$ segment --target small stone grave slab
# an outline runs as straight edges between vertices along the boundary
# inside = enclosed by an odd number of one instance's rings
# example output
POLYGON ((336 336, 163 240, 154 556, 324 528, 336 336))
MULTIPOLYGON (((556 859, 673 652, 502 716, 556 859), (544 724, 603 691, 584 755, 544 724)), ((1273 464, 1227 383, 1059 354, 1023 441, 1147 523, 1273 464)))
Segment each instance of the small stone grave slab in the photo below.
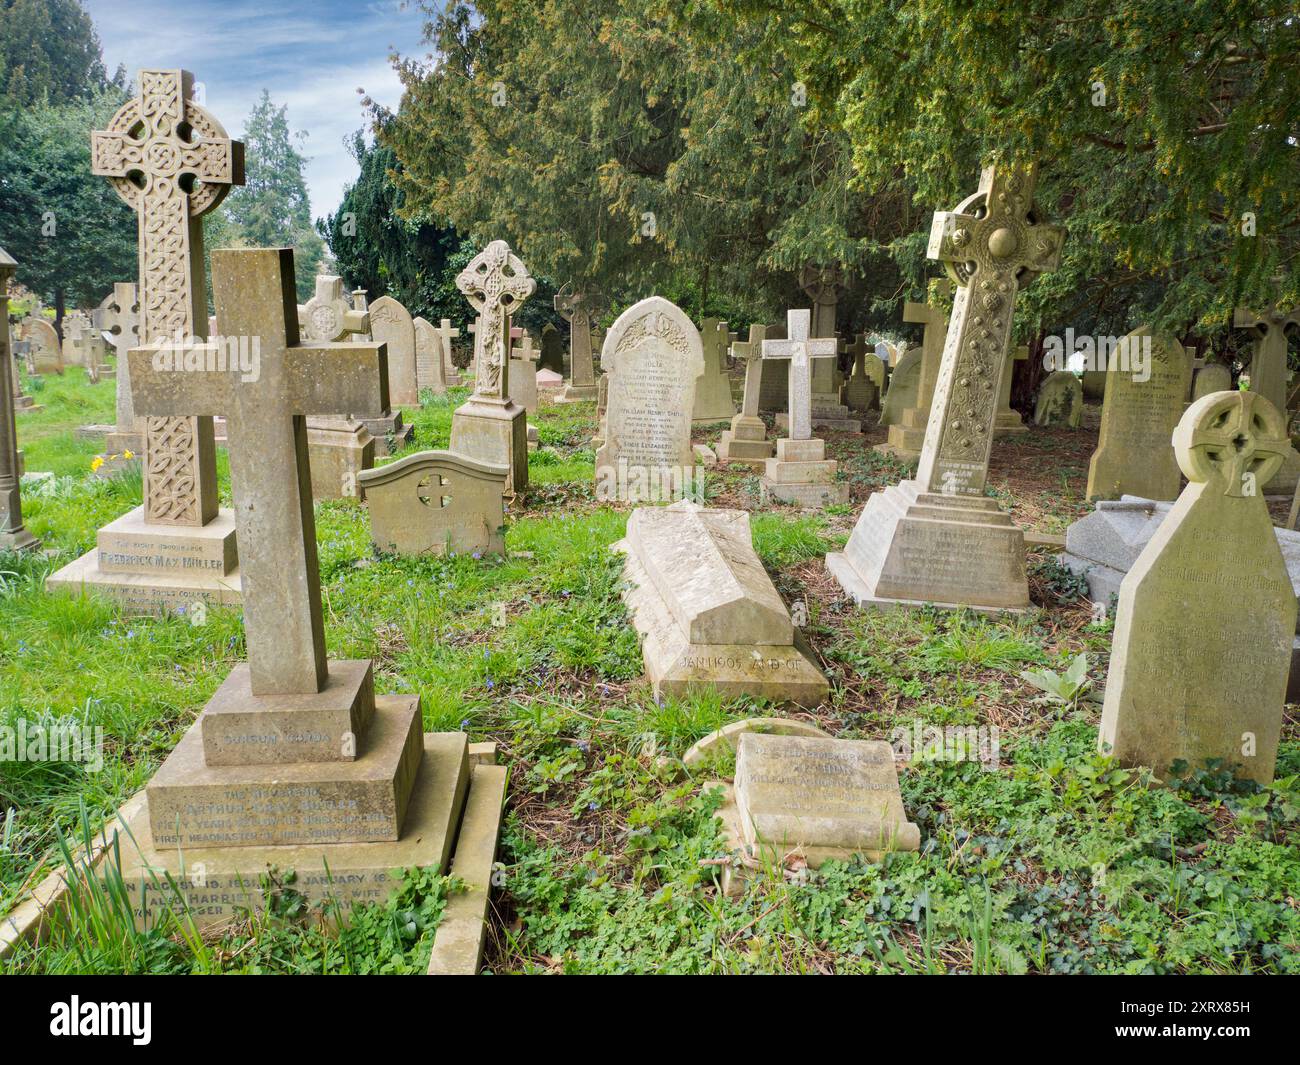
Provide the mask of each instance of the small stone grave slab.
POLYGON ((448 451, 424 451, 361 474, 359 481, 369 508, 373 542, 378 550, 408 555, 458 553, 504 554, 503 527, 509 468, 502 464, 489 464, 448 451))
POLYGON ((726 792, 721 817, 730 843, 741 855, 740 865, 723 875, 724 893, 736 894, 753 870, 771 864, 783 865, 793 859, 814 869, 829 860, 847 861, 855 856, 877 862, 889 851, 916 851, 920 844, 919 828, 908 820, 901 798, 892 749, 885 741, 847 740, 747 732, 738 737, 735 782, 726 792))
POLYGON ((645 665, 656 695, 681 695, 693 689, 713 689, 728 697, 745 695, 815 707, 825 696, 829 686, 795 626, 785 605, 753 549, 748 514, 739 510, 706 509, 686 499, 664 508, 637 508, 629 518, 626 538, 613 546, 624 554, 628 586, 623 596, 642 639, 645 665))

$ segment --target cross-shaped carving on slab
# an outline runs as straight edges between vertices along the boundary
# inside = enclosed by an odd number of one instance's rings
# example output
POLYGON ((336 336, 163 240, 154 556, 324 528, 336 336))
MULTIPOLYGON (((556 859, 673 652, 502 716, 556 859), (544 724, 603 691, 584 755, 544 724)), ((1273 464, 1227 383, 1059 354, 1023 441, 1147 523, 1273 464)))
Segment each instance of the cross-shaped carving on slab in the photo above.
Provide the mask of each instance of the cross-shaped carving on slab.
POLYGON ((421 503, 427 507, 433 507, 435 498, 439 509, 445 508, 451 504, 453 497, 441 493, 441 490, 450 486, 450 481, 440 474, 430 473, 419 480, 416 486, 417 497, 421 503))

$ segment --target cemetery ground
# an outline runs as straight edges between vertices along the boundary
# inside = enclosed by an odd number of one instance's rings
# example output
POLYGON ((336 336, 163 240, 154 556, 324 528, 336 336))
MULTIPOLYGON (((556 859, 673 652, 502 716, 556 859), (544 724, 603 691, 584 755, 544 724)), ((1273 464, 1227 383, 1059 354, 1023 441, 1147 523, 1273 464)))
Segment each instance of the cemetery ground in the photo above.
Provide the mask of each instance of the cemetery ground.
MULTIPOLYGON (((833 688, 815 712, 707 696, 655 701, 644 678, 637 638, 620 601, 621 563, 608 547, 622 536, 629 509, 596 501, 593 484, 594 405, 545 403, 534 417, 542 448, 531 455, 527 507, 511 507, 504 558, 375 556, 362 506, 351 500, 316 504, 322 592, 330 657, 374 659, 377 690, 420 694, 426 731, 466 729, 472 741, 494 741, 512 776, 483 967, 490 972, 927 972, 1300 973, 1300 712, 1286 708, 1276 782, 1262 790, 1204 766, 1165 787, 1149 787, 1095 751, 1111 624, 1096 620, 1083 583, 1054 562, 1050 547, 1031 553, 1032 611, 1013 621, 931 611, 879 614, 851 608, 823 567, 823 554, 842 546, 867 496, 905 472, 867 447, 885 437, 873 424, 864 437, 828 434, 828 451, 851 486, 851 504, 816 514, 758 506, 757 478, 743 468, 706 470, 709 503, 753 510, 754 547, 789 605, 805 604, 804 630, 833 688), (814 873, 767 871, 738 899, 721 896, 716 879, 726 851, 706 780, 729 775, 725 761, 690 775, 678 760, 692 743, 728 722, 752 715, 796 716, 842 738, 892 738, 895 730, 997 728, 996 759, 912 757, 899 767, 904 804, 923 835, 919 852, 888 855, 882 865, 830 863, 814 873), (1086 679, 1068 672, 1085 655, 1086 679)), ((64 762, 9 762, 0 781, 0 804, 13 809, 0 844, 0 914, 148 780, 244 650, 238 611, 162 618, 134 615, 102 600, 45 594, 43 577, 93 546, 96 528, 139 503, 140 479, 93 477, 94 443, 75 439, 76 425, 113 420, 113 382, 90 385, 74 372, 27 382, 43 411, 18 419, 27 469, 57 476, 24 491, 25 520, 49 553, 0 557, 0 724, 63 718, 104 730, 102 770, 64 762)), ((42 950, 21 949, 4 968, 46 972, 424 972, 438 918, 456 883, 446 876, 408 875, 389 903, 358 908, 341 934, 293 890, 293 870, 273 870, 271 911, 198 936, 179 919, 137 934, 111 892, 76 891, 73 911, 42 950)), ((1033 429, 995 443, 989 489, 1025 529, 1058 534, 1089 509, 1080 495, 1098 417, 1093 407, 1082 431, 1033 429)), ((446 447, 460 389, 406 411, 417 432, 406 452, 446 447)), ((722 424, 697 428, 696 442, 716 442, 722 424)), ((224 453, 220 459, 223 503, 230 500, 224 453)))

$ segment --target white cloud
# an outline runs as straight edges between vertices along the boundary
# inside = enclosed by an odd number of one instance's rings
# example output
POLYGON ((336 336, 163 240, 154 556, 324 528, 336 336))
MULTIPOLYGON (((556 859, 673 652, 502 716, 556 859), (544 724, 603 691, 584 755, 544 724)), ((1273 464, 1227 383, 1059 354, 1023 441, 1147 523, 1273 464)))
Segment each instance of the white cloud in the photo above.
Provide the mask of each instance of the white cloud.
POLYGON ((358 87, 386 107, 397 108, 402 84, 386 58, 393 47, 405 55, 421 53, 422 13, 396 0, 374 0, 364 6, 345 0, 247 0, 135 0, 129 5, 117 0, 83 0, 103 43, 105 63, 111 72, 121 63, 133 79, 137 69, 185 67, 204 85, 206 108, 236 136, 264 88, 276 104, 286 104, 291 129, 308 133, 304 151, 309 157, 306 174, 314 217, 334 211, 341 198, 344 185, 356 177, 356 164, 343 145, 344 138, 365 124, 358 87))

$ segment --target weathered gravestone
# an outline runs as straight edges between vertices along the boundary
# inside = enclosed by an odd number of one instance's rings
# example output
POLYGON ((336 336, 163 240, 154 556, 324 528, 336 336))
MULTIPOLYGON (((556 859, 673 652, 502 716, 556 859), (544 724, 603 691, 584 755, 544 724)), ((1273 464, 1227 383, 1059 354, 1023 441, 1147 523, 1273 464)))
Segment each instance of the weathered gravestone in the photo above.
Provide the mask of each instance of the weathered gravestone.
POLYGON ((446 360, 442 347, 441 336, 435 327, 423 317, 416 317, 413 321, 414 328, 418 386, 421 391, 428 390, 436 395, 444 394, 448 388, 445 376, 446 360))
POLYGON ((997 414, 994 429, 995 437, 1024 431, 1025 427, 1022 416, 1010 404, 1012 386, 1016 362, 1028 361, 1029 355, 1028 346, 1019 346, 1009 356, 1008 363, 1002 376, 997 414))
POLYGON ((827 566, 847 594, 860 604, 889 607, 922 604, 1020 610, 1029 606, 1023 533, 985 492, 1001 375, 1009 371, 1008 354, 1016 294, 1042 272, 1056 268, 1064 235, 1063 227, 1044 224, 1034 215, 1034 168, 986 167, 978 190, 953 212, 935 212, 928 255, 942 261, 958 288, 916 476, 870 497, 843 552, 827 555, 827 566))
POLYGON ((596 398, 596 384, 593 360, 592 337, 592 319, 604 313, 606 302, 603 296, 594 293, 586 294, 561 291, 554 298, 554 307, 571 326, 570 353, 570 382, 556 402, 592 400, 596 398))
POLYGON ((412 439, 414 434, 413 426, 405 424, 402 412, 395 407, 419 405, 416 365, 414 322, 406 308, 392 297, 384 296, 368 305, 369 334, 374 341, 386 343, 388 350, 388 392, 390 404, 378 417, 362 419, 375 441, 376 456, 386 456, 412 439))
MULTIPOLYGON (((1274 305, 1261 314, 1239 307, 1234 313, 1234 327, 1251 331, 1254 349, 1248 372, 1250 391, 1263 395, 1285 418, 1289 417, 1287 398, 1289 375, 1287 349, 1287 334, 1300 328, 1300 307, 1287 310, 1274 305)), ((1292 494, 1300 484, 1300 455, 1291 447, 1284 462, 1266 487, 1272 494, 1292 494)))
POLYGON ((114 283, 113 291, 100 305, 97 326, 109 337, 115 353, 115 366, 116 408, 115 425, 109 428, 105 436, 105 450, 110 453, 120 454, 128 450, 143 454, 145 429, 142 419, 135 418, 131 397, 127 352, 140 343, 140 314, 136 283, 114 283))
POLYGON ((901 425, 907 412, 917 408, 923 364, 922 360, 923 348, 910 348, 901 355, 890 374, 878 424, 882 426, 891 427, 901 425))
POLYGON ((773 446, 766 438, 766 425, 759 416, 759 394, 761 385, 762 343, 766 336, 767 326, 756 324, 750 327, 748 342, 735 342, 731 347, 733 358, 745 366, 744 390, 741 411, 733 417, 730 428, 722 432, 717 449, 719 461, 760 465, 773 455, 773 446))
POLYGON ((536 412, 538 405, 537 376, 537 359, 540 353, 534 348, 531 335, 525 331, 520 342, 511 346, 509 387, 511 398, 528 412, 536 412))
POLYGON ((732 338, 725 322, 707 317, 702 323, 701 336, 704 355, 704 368, 696 383, 696 391, 693 409, 693 423, 708 423, 731 419, 736 413, 735 405, 731 395, 730 384, 725 365, 725 353, 732 338))
POLYGON ((909 302, 904 303, 904 321, 924 325, 923 338, 919 351, 912 349, 903 355, 890 379, 891 389, 882 413, 881 424, 890 426, 887 441, 875 449, 911 464, 919 460, 941 363, 952 297, 952 282, 945 279, 934 279, 928 284, 926 303, 909 302), (899 389, 898 396, 893 395, 895 384, 899 389))
POLYGON ((437 330, 444 358, 444 379, 447 387, 459 387, 462 383, 461 377, 453 359, 452 341, 460 335, 460 330, 452 327, 450 319, 442 318, 437 330))
MULTIPOLYGON (((0 372, 0 548, 7 550, 29 550, 39 546, 39 541, 24 527, 21 507, 19 459, 13 401, 12 378, 9 372, 0 372)), ((17 262, 0 247, 0 371, 9 366, 12 360, 8 324, 8 288, 17 268, 17 262)))
MULTIPOLYGON (((92 172, 108 178, 116 193, 137 213, 139 337, 143 345, 207 335, 201 216, 217 207, 232 186, 243 184, 243 149, 207 111, 193 102, 193 75, 183 70, 143 70, 138 77, 139 95, 120 107, 103 131, 91 131, 92 172)), ((47 578, 47 587, 100 590, 137 608, 157 610, 190 609, 198 604, 239 602, 240 592, 234 515, 218 508, 215 446, 211 416, 174 412, 145 420, 144 504, 98 530, 96 549, 47 578)), ((214 354, 213 376, 253 373, 253 349, 244 338, 234 337, 214 354)), ((196 364, 190 372, 201 379, 209 370, 196 364)))
POLYGON ((1177 461, 1189 483, 1121 584, 1099 742, 1123 766, 1148 766, 1163 779, 1177 762, 1197 770, 1212 758, 1265 786, 1272 781, 1297 615, 1296 595, 1276 539, 1261 488, 1281 462, 1289 445, 1283 418, 1268 401, 1252 393, 1224 392, 1203 397, 1188 408, 1172 437, 1177 461))
POLYGON ((1059 370, 1049 375, 1040 386, 1035 409, 1034 424, 1038 426, 1061 426, 1069 428, 1077 428, 1081 425, 1083 402, 1082 386, 1078 375, 1066 370, 1059 370))
MULTIPOLYGON (((511 346, 509 381, 511 399, 527 412, 535 412, 538 408, 538 382, 537 359, 540 352, 534 348, 531 335, 524 330, 520 343, 511 346)), ((526 422, 527 446, 529 451, 535 451, 539 444, 538 430, 535 425, 526 422)))
POLYGON ((610 377, 604 443, 597 451, 595 470, 599 498, 643 502, 678 495, 677 487, 691 482, 694 472, 691 432, 696 381, 705 366, 700 335, 684 312, 662 297, 649 297, 624 311, 606 334, 601 360, 610 377))
POLYGON ((364 473, 360 478, 370 515, 372 538, 377 550, 406 555, 431 554, 503 554, 505 497, 508 468, 503 465, 486 464, 446 451, 423 451, 364 473))
POLYGON ((1222 363, 1209 363, 1195 370, 1193 377, 1192 396, 1193 401, 1215 392, 1233 390, 1233 383, 1231 369, 1222 363))
POLYGON ((29 365, 34 373, 41 375, 62 375, 64 367, 62 348, 58 334, 53 324, 42 317, 28 317, 22 324, 24 339, 29 342, 29 365))
POLYGON ((706 509, 687 499, 665 507, 637 508, 628 519, 626 538, 613 546, 624 554, 627 587, 623 595, 641 639, 645 666, 656 696, 711 689, 728 698, 747 695, 815 707, 826 695, 828 686, 753 548, 748 515, 745 511, 706 509))
POLYGON ((539 362, 539 370, 548 370, 562 377, 564 373, 564 357, 563 342, 559 331, 553 322, 547 322, 543 327, 541 333, 541 352, 539 362))
POLYGON ((379 413, 384 396, 384 347, 376 343, 300 345, 293 309, 293 260, 289 249, 213 251, 212 272, 220 333, 259 338, 262 371, 256 380, 177 370, 153 348, 130 353, 138 407, 147 417, 169 416, 180 410, 224 411, 230 422, 229 467, 249 588, 244 613, 248 663, 236 666, 147 786, 147 803, 126 818, 131 838, 120 840, 123 879, 139 923, 183 898, 200 924, 228 921, 243 907, 260 909, 265 900, 259 886, 268 868, 295 871, 294 888, 311 900, 382 901, 394 885, 391 871, 412 866, 444 870, 470 783, 466 738, 463 733, 423 734, 418 696, 375 694, 371 662, 326 660, 312 501, 306 459, 304 411, 379 413))
MULTIPOLYGON (((764 360, 760 367, 761 374, 759 400, 760 410, 781 413, 788 411, 788 368, 778 360, 764 360)), ((783 339, 785 328, 784 322, 768 325, 766 339, 783 339)))
POLYGON ((848 740, 745 732, 738 737, 734 785, 723 785, 724 803, 719 812, 731 851, 739 852, 740 861, 723 871, 723 894, 739 894, 747 881, 764 868, 780 868, 793 860, 816 869, 829 860, 848 861, 856 856, 874 862, 890 851, 916 851, 920 845, 919 827, 909 821, 902 802, 892 748, 884 741, 848 740))
POLYGON ((1098 446, 1090 461, 1086 494, 1088 500, 1115 499, 1127 494, 1162 500, 1177 497, 1179 485, 1178 465, 1169 439, 1185 407, 1190 385, 1191 366, 1186 351, 1175 338, 1154 334, 1144 325, 1124 338, 1120 345, 1128 345, 1129 359, 1122 357, 1111 359, 1101 418, 1098 446), (1142 364, 1131 357, 1137 345, 1150 345, 1149 379, 1139 380, 1142 375, 1131 367, 1142 364))
POLYGON ((879 395, 875 381, 878 376, 883 380, 883 366, 869 368, 868 363, 881 363, 873 350, 869 351, 866 334, 858 334, 850 350, 853 359, 851 373, 841 390, 841 402, 852 411, 864 413, 875 407, 879 395))
POLYGON ((504 240, 490 242, 456 278, 457 286, 479 316, 478 328, 474 330, 474 390, 468 400, 453 413, 450 450, 478 461, 496 465, 506 465, 510 469, 509 492, 522 495, 528 483, 527 423, 525 410, 512 399, 509 384, 511 333, 511 317, 535 291, 536 282, 504 240))
POLYGON ((65 338, 64 351, 67 363, 85 369, 88 380, 97 384, 105 367, 107 348, 102 336, 93 326, 91 319, 83 313, 78 312, 65 318, 64 327, 65 338))
POLYGON ((400 302, 390 296, 383 296, 369 305, 371 335, 375 341, 386 343, 389 353, 389 387, 390 401, 396 406, 419 406, 415 329, 412 316, 400 302))
MULTIPOLYGON (((838 297, 843 288, 843 272, 839 266, 819 267, 808 265, 800 273, 800 287, 812 302, 809 336, 816 339, 837 338, 836 325, 838 297)), ((811 388, 811 412, 814 425, 845 432, 861 432, 861 422, 851 417, 848 409, 840 400, 840 376, 837 358, 813 362, 811 388)), ((784 427, 778 414, 777 427, 784 427)))
MULTIPOLYGON (((363 471, 374 466, 376 449, 374 437, 363 423, 350 415, 308 415, 306 421, 313 499, 355 498, 358 494, 358 478, 363 471)), ((341 276, 327 274, 323 266, 316 278, 314 296, 297 310, 302 339, 315 343, 331 343, 354 339, 368 339, 369 325, 368 311, 355 309, 348 301, 341 276)))
POLYGON ((1263 312, 1256 312, 1241 307, 1234 310, 1234 328, 1250 331, 1254 351, 1248 370, 1250 391, 1263 395, 1284 416, 1287 409, 1287 385, 1288 381, 1287 330, 1300 329, 1300 307, 1288 309, 1280 308, 1275 304, 1263 312))
POLYGON ((764 503, 773 499, 806 507, 817 507, 848 502, 848 485, 836 481, 838 466, 836 460, 826 460, 824 440, 812 437, 811 427, 815 420, 811 408, 812 367, 819 361, 827 361, 836 357, 838 346, 834 337, 809 337, 810 315, 808 311, 792 310, 787 313, 787 339, 762 341, 762 358, 788 361, 790 407, 786 420, 787 436, 776 440, 776 455, 765 460, 764 473, 760 480, 760 495, 764 503))

